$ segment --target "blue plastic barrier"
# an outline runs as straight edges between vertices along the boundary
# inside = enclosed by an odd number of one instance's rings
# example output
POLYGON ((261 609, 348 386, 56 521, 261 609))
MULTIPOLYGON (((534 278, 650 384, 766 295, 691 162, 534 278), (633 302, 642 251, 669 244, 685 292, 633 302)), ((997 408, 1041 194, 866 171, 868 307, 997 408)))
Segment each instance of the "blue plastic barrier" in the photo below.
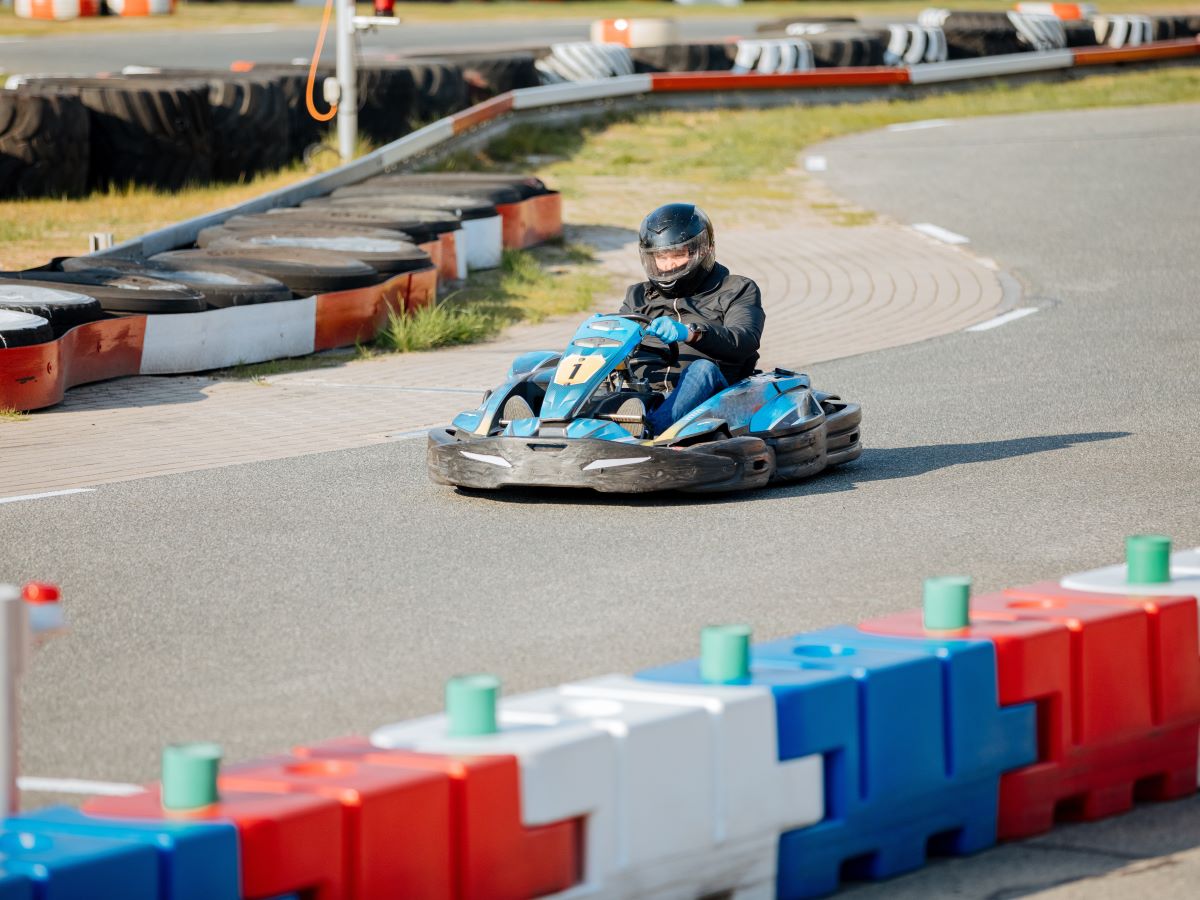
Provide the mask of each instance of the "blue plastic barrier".
POLYGON ((0 872, 29 878, 33 894, 14 893, 14 897, 31 896, 39 900, 158 900, 158 865, 155 852, 151 847, 126 841, 76 835, 47 835, 26 830, 20 819, 7 819, 0 837, 0 872))

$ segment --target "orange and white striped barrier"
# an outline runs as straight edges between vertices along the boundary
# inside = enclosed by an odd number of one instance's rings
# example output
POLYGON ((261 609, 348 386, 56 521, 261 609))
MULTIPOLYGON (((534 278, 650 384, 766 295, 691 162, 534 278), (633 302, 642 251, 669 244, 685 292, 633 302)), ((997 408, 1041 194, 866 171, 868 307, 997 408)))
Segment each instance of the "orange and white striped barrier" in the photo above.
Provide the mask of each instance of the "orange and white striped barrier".
POLYGON ((675 21, 667 19, 619 19, 596 20, 592 23, 590 33, 591 41, 598 43, 615 43, 629 48, 642 47, 661 46, 678 43, 678 31, 675 21))
POLYGON ((160 15, 168 15, 174 13, 176 5, 175 0, 107 0, 109 8, 114 14, 126 17, 136 17, 160 15))
MULTIPOLYGON (((14 7, 14 12, 17 17, 28 19, 36 19, 62 21, 71 20, 84 15, 95 15, 95 12, 84 12, 81 7, 81 0, 15 0, 14 7)), ((93 3, 88 2, 89 8, 94 9, 93 3)))
POLYGON ((1016 3, 1015 11, 1026 14, 1051 15, 1063 21, 1076 21, 1088 19, 1097 14, 1097 9, 1094 4, 1086 3, 1077 4, 1069 3, 1029 2, 1016 3))

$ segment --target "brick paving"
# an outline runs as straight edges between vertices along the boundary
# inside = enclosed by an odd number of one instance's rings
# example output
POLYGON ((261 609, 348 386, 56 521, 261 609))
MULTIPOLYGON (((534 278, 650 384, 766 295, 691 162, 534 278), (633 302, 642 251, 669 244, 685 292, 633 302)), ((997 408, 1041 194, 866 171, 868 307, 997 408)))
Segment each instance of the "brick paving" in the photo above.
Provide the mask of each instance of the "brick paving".
MULTIPOLYGON (((271 377, 265 383, 215 380, 206 376, 126 378, 72 389, 62 404, 17 421, 0 421, 0 498, 376 444, 450 420, 457 411, 474 406, 481 390, 499 381, 512 357, 525 350, 563 347, 579 320, 573 317, 513 327, 491 343, 438 351, 382 357, 271 377)), ((768 318, 761 364, 794 367, 913 342, 957 331, 997 314, 1005 300, 995 272, 966 253, 889 223, 839 227, 801 208, 786 225, 724 228, 719 238, 719 258, 732 269, 755 278, 762 288, 768 318)), ((597 246, 601 263, 623 281, 639 276, 633 232, 610 228, 577 229, 574 237, 597 246)), ((617 291, 600 309, 615 310, 621 298, 617 291)))

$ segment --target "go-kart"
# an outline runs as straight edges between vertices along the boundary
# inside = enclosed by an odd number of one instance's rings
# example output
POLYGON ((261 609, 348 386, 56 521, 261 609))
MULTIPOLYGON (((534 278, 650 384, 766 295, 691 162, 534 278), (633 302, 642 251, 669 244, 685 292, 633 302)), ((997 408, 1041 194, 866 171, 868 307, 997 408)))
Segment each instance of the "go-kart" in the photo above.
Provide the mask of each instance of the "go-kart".
POLYGON ((459 414, 450 425, 429 432, 427 466, 432 481, 476 490, 510 486, 584 487, 607 492, 645 492, 667 490, 710 492, 751 489, 773 482, 803 478, 860 456, 861 407, 812 388, 807 375, 781 369, 751 374, 688 412, 661 434, 641 439, 641 421, 621 412, 628 399, 637 397, 649 410, 665 396, 640 375, 650 367, 677 364, 678 346, 662 344, 645 330, 650 321, 637 315, 595 315, 584 321, 563 353, 541 350, 520 355, 512 364, 505 382, 485 395, 479 408, 459 414), (528 405, 533 417, 504 418, 505 407, 528 405), (526 403, 507 404, 516 395, 526 403))

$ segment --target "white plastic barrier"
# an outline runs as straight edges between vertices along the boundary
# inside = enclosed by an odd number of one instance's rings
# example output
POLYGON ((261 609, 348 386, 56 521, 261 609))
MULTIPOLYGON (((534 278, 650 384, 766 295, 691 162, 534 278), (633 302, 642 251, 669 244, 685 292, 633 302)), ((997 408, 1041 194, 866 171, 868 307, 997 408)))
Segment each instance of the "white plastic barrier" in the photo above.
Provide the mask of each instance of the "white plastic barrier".
POLYGON ((461 224, 467 251, 462 255, 467 270, 495 269, 500 266, 503 252, 503 239, 502 220, 500 216, 489 216, 485 218, 463 220, 461 224))
POLYGON ((1023 41, 1035 50, 1043 52, 1053 50, 1063 49, 1067 47, 1066 34, 1061 19, 1053 15, 1016 12, 1009 11, 1008 16, 1009 20, 1017 30, 1023 41))
POLYGON ((1040 53, 1029 52, 982 58, 955 60, 912 67, 909 71, 910 84, 936 83, 1009 74, 1028 73, 1073 67, 1075 58, 1070 50, 1057 50, 1040 53))
POLYGON ((591 24, 590 33, 591 41, 597 43, 615 43, 631 48, 663 46, 678 43, 679 39, 677 26, 674 20, 649 18, 596 20, 591 24))
POLYGON ((1030 13, 1044 15, 1052 15, 1062 20, 1077 21, 1096 15, 1097 11, 1096 6, 1090 3, 1061 3, 1039 2, 1021 2, 1016 4, 1016 10, 1021 13, 1030 13))
POLYGON ((812 756, 783 763, 778 762, 774 701, 768 688, 666 685, 619 676, 607 676, 504 699, 499 703, 497 734, 460 738, 448 737, 446 717, 441 715, 385 726, 371 734, 371 743, 383 748, 454 754, 513 754, 519 758, 523 823, 534 826, 586 815, 583 883, 558 897, 673 898, 732 891, 742 898, 773 895, 778 833, 818 822, 824 814, 822 759, 812 756))
MULTIPOLYGON (((777 844, 779 833, 815 824, 824 817, 823 761, 819 755, 779 762, 775 702, 768 688, 674 684, 645 681, 622 675, 611 675, 560 686, 559 693, 591 701, 615 701, 703 711, 708 724, 701 744, 695 745, 689 753, 714 761, 705 778, 709 784, 693 784, 690 788, 713 803, 703 820, 711 825, 706 849, 694 855, 681 855, 663 861, 653 874, 641 873, 648 880, 627 882, 635 888, 655 886, 660 896, 699 897, 731 890, 739 900, 774 896, 777 844)), ((635 890, 626 896, 649 896, 635 890)), ((685 760, 677 760, 676 768, 688 764, 685 760)))
POLYGON ((942 27, 950 14, 951 10, 943 8, 927 8, 918 13, 918 24, 930 27, 942 27))
POLYGON ((1171 582, 1159 584, 1131 586, 1128 581, 1128 567, 1124 564, 1113 565, 1070 575, 1061 580, 1062 587, 1073 590, 1103 593, 1172 596, 1192 596, 1200 598, 1200 548, 1172 553, 1170 566, 1171 582))
POLYGON ((456 271, 456 278, 461 281, 467 277, 468 273, 468 241, 465 229, 460 228, 452 233, 455 247, 456 271))
POLYGON ((765 74, 777 73, 784 74, 795 72, 811 71, 815 65, 811 46, 808 42, 798 38, 785 39, 756 39, 739 41, 732 71, 739 74, 754 72, 765 74))
POLYGON ((943 30, 938 26, 895 24, 889 26, 889 42, 884 54, 884 64, 895 66, 905 64, 910 65, 943 62, 948 58, 947 44, 943 30))
POLYGON ((1110 16, 1097 16, 1092 19, 1093 29, 1098 42, 1114 48, 1133 47, 1152 42, 1154 38, 1154 26, 1151 19, 1144 15, 1114 15, 1110 16))
POLYGON ((634 64, 628 48, 620 44, 608 43, 576 42, 551 45, 551 54, 535 63, 545 83, 577 82, 630 75, 634 74, 634 64))
POLYGON ((316 297, 295 300, 231 307, 203 312, 147 316, 140 371, 144 375, 187 373, 314 353, 316 320, 316 297))

